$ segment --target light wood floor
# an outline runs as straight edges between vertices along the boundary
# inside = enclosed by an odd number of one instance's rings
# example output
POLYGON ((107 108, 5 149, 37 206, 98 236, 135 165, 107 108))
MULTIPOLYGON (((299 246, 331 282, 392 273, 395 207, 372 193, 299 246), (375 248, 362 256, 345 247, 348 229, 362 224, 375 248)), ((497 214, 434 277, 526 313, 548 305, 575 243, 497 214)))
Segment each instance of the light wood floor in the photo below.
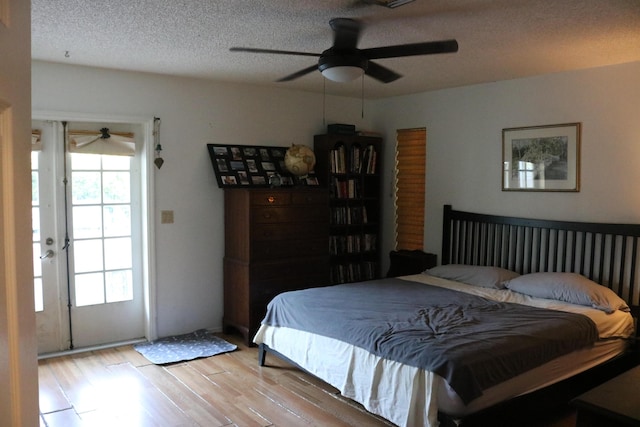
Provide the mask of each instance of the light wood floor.
MULTIPOLYGON (((247 348, 237 336, 221 335, 224 339, 238 345, 238 351, 187 362, 163 366, 153 365, 130 346, 114 348, 42 360, 39 364, 41 427, 108 426, 124 427, 163 426, 366 426, 391 426, 388 422, 367 412, 359 405, 340 396, 336 389, 324 383, 272 356, 267 356, 267 366, 259 367, 257 363, 257 348, 247 348)), ((560 427, 576 425, 572 414, 558 419, 543 421, 536 425, 560 427)))
POLYGON ((392 425, 370 414, 353 402, 340 396, 336 389, 271 356, 266 357, 268 366, 259 367, 257 361, 257 349, 245 347, 237 336, 221 335, 224 339, 238 345, 238 351, 187 362, 161 366, 152 364, 130 346, 121 347, 41 360, 39 364, 41 427, 104 426, 128 427, 157 426, 386 426, 392 425))

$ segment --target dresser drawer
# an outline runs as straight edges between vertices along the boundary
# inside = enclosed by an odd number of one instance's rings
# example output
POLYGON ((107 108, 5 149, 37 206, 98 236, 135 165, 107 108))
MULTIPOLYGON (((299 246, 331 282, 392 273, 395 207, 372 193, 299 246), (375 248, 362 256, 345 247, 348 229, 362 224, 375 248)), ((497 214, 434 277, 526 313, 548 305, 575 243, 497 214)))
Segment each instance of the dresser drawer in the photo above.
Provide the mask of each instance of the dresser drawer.
POLYGON ((285 280, 266 281, 253 287, 253 291, 252 298, 254 309, 261 313, 257 316, 262 318, 266 312, 266 308, 269 302, 277 295, 284 292, 316 287, 323 286, 327 286, 328 280, 327 273, 307 277, 304 282, 299 281, 285 280))
POLYGON ((254 224, 251 231, 252 237, 252 242, 255 242, 267 240, 274 241, 275 244, 282 244, 282 242, 275 242, 283 240, 294 240, 307 239, 319 237, 324 237, 328 240, 327 236, 328 232, 328 225, 325 223, 288 223, 284 224, 254 224))
MULTIPOLYGON (((313 205, 328 206, 329 199, 329 195, 328 191, 324 190, 325 191, 320 191, 298 192, 292 193, 292 204, 313 205)), ((313 208, 311 205, 309 208, 313 208)))
POLYGON ((278 295, 284 292, 291 291, 295 291, 302 289, 315 288, 319 286, 327 286, 327 274, 317 276, 310 276, 303 282, 299 281, 286 283, 281 281, 270 283, 265 283, 260 286, 256 286, 253 291, 251 297, 251 305, 256 308, 257 312, 256 314, 258 318, 262 319, 267 311, 267 304, 278 295))
POLYGON ((290 284, 296 284, 300 286, 304 286, 310 277, 323 275, 328 276, 329 266, 329 257, 325 256, 320 257, 290 258, 285 260, 270 262, 254 263, 250 265, 250 287, 261 286, 271 283, 276 279, 275 283, 290 284))
POLYGON ((273 243, 267 240, 257 241, 252 244, 251 251, 251 259, 255 261, 272 260, 304 256, 326 255, 328 252, 328 240, 323 236, 316 238, 312 238, 301 240, 278 241, 277 243, 273 243))
POLYGON ((282 206, 291 204, 292 196, 291 192, 284 192, 276 190, 271 191, 261 191, 251 192, 250 197, 250 204, 253 206, 282 206))
POLYGON ((268 206, 263 207, 254 207, 252 214, 252 222, 257 223, 279 223, 302 222, 325 222, 329 214, 327 206, 314 206, 310 207, 302 206, 274 207, 268 206))

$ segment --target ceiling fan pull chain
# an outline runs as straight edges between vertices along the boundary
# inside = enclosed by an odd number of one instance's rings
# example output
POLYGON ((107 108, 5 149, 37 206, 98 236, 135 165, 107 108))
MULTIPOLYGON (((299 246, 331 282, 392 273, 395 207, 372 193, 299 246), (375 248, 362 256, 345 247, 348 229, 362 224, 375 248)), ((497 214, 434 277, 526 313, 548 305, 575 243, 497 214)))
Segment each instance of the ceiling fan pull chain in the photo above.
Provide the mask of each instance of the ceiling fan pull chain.
POLYGON ((326 81, 327 80, 323 79, 323 127, 326 127, 326 81))
POLYGON ((361 78, 361 118, 364 118, 364 73, 361 78))

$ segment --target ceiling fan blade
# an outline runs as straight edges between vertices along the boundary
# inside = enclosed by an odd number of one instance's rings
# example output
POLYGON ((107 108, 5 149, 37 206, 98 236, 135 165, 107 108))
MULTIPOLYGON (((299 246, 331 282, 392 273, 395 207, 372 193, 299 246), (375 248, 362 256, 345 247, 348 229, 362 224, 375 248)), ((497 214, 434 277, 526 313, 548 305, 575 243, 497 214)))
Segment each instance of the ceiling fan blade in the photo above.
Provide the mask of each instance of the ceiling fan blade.
POLYGON ((357 45, 362 25, 361 25, 360 21, 346 18, 335 18, 330 21, 330 25, 334 32, 334 41, 333 48, 338 50, 347 49, 355 49, 357 45))
POLYGON ((371 61, 369 61, 365 74, 371 77, 384 83, 389 83, 394 81, 402 77, 402 76, 391 70, 385 67, 371 61))
POLYGON ((444 40, 442 41, 437 41, 400 45, 363 49, 360 51, 369 59, 376 59, 400 57, 446 53, 453 53, 458 51, 458 44, 456 40, 444 40))
POLYGON ((266 49, 254 48, 236 47, 232 47, 229 51, 236 52, 246 52, 255 53, 276 54, 305 56, 319 57, 322 54, 316 53, 300 52, 296 51, 278 50, 266 49))
POLYGON ((306 68, 296 72, 277 80, 277 82, 281 82, 290 81, 303 76, 310 73, 318 70, 318 65, 316 64, 314 65, 306 68))

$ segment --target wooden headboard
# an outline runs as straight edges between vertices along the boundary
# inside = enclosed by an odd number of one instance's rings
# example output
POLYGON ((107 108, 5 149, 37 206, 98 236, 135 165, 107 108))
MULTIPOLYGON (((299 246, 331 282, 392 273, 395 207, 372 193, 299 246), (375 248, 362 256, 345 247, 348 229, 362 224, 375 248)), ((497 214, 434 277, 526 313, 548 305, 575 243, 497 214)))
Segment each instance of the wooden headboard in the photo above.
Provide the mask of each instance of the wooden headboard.
POLYGON ((443 223, 442 264, 460 264, 498 266, 523 274, 534 272, 572 272, 581 274, 602 285, 609 287, 632 306, 640 306, 640 273, 639 248, 640 224, 612 224, 530 219, 473 213, 453 210, 451 205, 445 205, 443 223))

